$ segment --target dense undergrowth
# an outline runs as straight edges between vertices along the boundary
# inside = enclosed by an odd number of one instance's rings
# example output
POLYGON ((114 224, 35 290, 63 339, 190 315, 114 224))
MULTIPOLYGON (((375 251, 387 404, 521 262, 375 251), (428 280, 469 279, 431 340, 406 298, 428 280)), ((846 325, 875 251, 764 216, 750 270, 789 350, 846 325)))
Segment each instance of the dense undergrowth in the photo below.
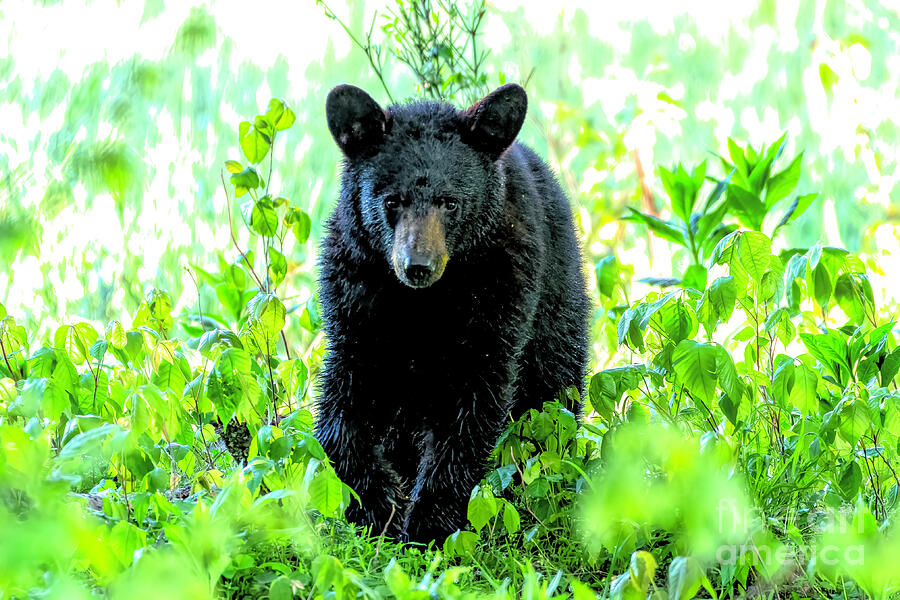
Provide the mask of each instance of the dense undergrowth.
POLYGON ((612 256, 596 265, 597 328, 614 330, 627 363, 592 375, 584 421, 552 402, 511 425, 498 446, 487 477, 471 494, 468 528, 427 547, 404 545, 349 525, 341 516, 354 492, 339 481, 312 432, 311 394, 323 346, 315 301, 288 310, 277 294, 288 267, 280 248, 288 234, 305 243, 311 222, 303 211, 272 192, 254 165, 273 164, 272 145, 295 121, 291 109, 274 99, 265 112, 240 127, 239 145, 247 164, 229 160, 227 192, 242 200, 239 216, 256 240, 256 253, 235 246, 233 260, 207 269, 193 267, 198 287, 213 287, 219 304, 173 315, 170 293, 153 289, 132 318, 110 322, 102 332, 86 321, 63 325, 48 339, 36 340, 0 306, 0 530, 0 586, 4 597, 85 597, 104 589, 112 597, 392 597, 670 597, 734 597, 788 591, 798 596, 887 597, 900 585, 892 560, 900 546, 893 524, 900 483, 896 472, 900 411, 896 381, 900 360, 893 323, 875 305, 867 268, 856 255, 821 245, 775 251, 779 231, 816 199, 814 194, 795 194, 802 159, 782 160, 784 139, 758 151, 729 141, 730 156, 718 158, 719 177, 706 165, 659 170, 672 217, 668 220, 634 211, 629 215, 688 256, 683 274, 647 282, 662 289, 630 303, 631 273, 612 256), (292 347, 281 334, 289 317, 309 331, 309 344, 292 347))
MULTIPOLYGON (((238 128, 241 160, 225 163, 222 184, 229 203, 228 227, 250 232, 215 264, 189 265, 195 290, 150 290, 136 312, 104 325, 74 320, 44 337, 27 330, 0 308, 0 598, 203 598, 208 597, 329 598, 687 598, 694 597, 889 598, 900 585, 895 565, 900 543, 894 523, 900 486, 897 469, 900 440, 899 350, 892 306, 877 306, 872 281, 900 276, 893 268, 827 245, 791 248, 782 235, 818 197, 798 187, 803 158, 784 156, 785 138, 759 149, 728 140, 728 154, 690 167, 658 168, 667 219, 633 210, 626 218, 670 250, 681 270, 668 278, 645 279, 611 255, 594 264, 594 335, 619 347, 613 367, 592 373, 584 416, 574 415, 553 401, 508 426, 482 482, 471 494, 466 529, 428 546, 401 544, 347 523, 342 514, 354 493, 339 480, 312 432, 314 385, 324 346, 315 300, 292 306, 285 290, 298 267, 284 250, 288 235, 305 245, 313 223, 305 211, 270 187, 277 141, 290 133, 296 115, 278 99, 238 128), (173 298, 188 293, 199 299, 190 309, 173 311, 173 298), (302 336, 284 333, 289 319, 300 325, 302 336)), ((460 26, 429 31, 409 13, 389 30, 421 86, 436 98, 473 98, 486 84, 476 43, 483 4, 462 15, 448 2, 439 4, 460 26), (443 45, 445 49, 423 60, 412 49, 443 45)), ((370 35, 356 41, 380 77, 385 61, 370 35)))

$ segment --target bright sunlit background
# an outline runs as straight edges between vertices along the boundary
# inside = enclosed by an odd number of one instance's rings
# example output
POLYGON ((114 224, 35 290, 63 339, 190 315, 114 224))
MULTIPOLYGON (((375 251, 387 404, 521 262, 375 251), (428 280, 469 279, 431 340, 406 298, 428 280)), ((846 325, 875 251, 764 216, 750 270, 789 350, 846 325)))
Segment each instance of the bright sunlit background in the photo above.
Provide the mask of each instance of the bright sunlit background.
MULTIPOLYGON (((8 41, 0 59, 0 267, 0 300, 32 331, 47 332, 63 321, 85 319, 101 323, 134 311, 148 288, 169 289, 179 311, 196 303, 197 291, 186 269, 234 259, 221 176, 225 159, 238 158, 237 125, 264 108, 270 97, 283 97, 298 115, 297 124, 276 144, 273 187, 312 215, 314 233, 308 245, 288 245, 287 306, 302 305, 313 291, 315 248, 335 197, 339 157, 324 122, 324 96, 336 83, 354 82, 386 104, 387 96, 362 53, 316 2, 75 2, 4 1, 0 6, 0 36, 8 41)), ((788 132, 787 156, 805 152, 799 193, 819 191, 822 198, 782 236, 781 246, 826 241, 866 256, 879 254, 881 269, 897 269, 900 192, 898 157, 900 98, 900 2, 798 0, 728 3, 706 0, 686 2, 519 2, 500 0, 489 3, 484 30, 490 84, 526 80, 532 108, 521 138, 546 157, 570 194, 582 231, 589 264, 614 252, 639 275, 669 274, 685 259, 619 219, 627 206, 655 210, 641 199, 640 167, 654 196, 661 194, 656 164, 709 162, 709 174, 726 176, 715 154, 727 155, 726 137, 759 147, 788 132)), ((335 1, 328 6, 360 37, 374 20, 376 41, 390 3, 335 1)), ((387 62, 387 84, 395 99, 417 96, 414 80, 401 64, 387 62)), ((876 294, 900 297, 885 277, 876 283, 876 294)), ((248 246, 247 230, 236 225, 239 244, 248 246)), ((201 298, 214 303, 213 291, 201 289, 201 298)))

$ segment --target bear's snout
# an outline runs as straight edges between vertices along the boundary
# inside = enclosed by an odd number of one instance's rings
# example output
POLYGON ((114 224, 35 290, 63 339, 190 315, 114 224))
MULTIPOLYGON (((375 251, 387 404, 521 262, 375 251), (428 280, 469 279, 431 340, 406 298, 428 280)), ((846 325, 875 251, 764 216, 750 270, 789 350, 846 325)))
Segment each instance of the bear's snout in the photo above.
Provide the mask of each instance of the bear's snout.
POLYGON ((448 258, 444 229, 439 210, 432 208, 422 213, 411 210, 402 215, 395 228, 391 260, 394 272, 402 283, 413 288, 424 288, 433 284, 442 277, 448 258))
POLYGON ((427 284, 435 270, 435 266, 425 258, 421 258, 410 258, 405 269, 405 274, 410 283, 417 287, 427 284))

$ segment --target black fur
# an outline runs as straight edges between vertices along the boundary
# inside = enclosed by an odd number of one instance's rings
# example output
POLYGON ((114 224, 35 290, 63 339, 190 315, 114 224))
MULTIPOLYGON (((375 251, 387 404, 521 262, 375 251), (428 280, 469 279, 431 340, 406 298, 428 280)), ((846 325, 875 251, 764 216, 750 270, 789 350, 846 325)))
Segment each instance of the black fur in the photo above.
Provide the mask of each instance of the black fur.
POLYGON ((416 541, 439 539, 465 525, 469 493, 484 475, 485 463, 507 421, 575 386, 583 393, 588 348, 587 323, 590 306, 569 204, 552 173, 533 151, 514 141, 524 119, 527 99, 520 86, 506 85, 464 112, 444 103, 419 102, 382 109, 363 91, 348 85, 334 88, 327 103, 329 127, 345 155, 340 196, 321 247, 319 291, 329 348, 320 381, 316 434, 342 478, 363 500, 348 510, 349 519, 416 541), (399 244, 407 254, 417 249, 443 257, 446 268, 421 287, 412 287, 396 257, 399 244), (399 222, 413 223, 414 234, 394 239, 399 222))

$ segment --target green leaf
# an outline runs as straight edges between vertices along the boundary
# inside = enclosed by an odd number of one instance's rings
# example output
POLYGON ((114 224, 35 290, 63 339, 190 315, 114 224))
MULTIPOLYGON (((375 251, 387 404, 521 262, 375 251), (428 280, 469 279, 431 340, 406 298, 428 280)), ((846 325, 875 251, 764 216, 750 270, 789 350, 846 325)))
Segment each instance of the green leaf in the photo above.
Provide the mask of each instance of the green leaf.
POLYGON ((646 277, 638 280, 638 282, 662 288, 668 288, 681 283, 681 279, 668 277, 663 278, 651 277, 646 277))
POLYGON ((513 481, 513 477, 516 472, 516 466, 512 464, 510 465, 505 465, 492 470, 488 475, 487 480, 494 490, 501 491, 506 490, 513 481))
POLYGON ((250 220, 251 229, 262 236, 274 236, 277 232, 279 222, 277 214, 272 204, 271 196, 265 196, 253 204, 250 220))
POLYGON ((791 407, 790 392, 794 385, 796 377, 796 368, 792 360, 787 360, 778 366, 772 378, 771 392, 778 406, 790 410, 791 407))
POLYGON ((790 404, 799 410, 805 416, 818 414, 818 401, 817 388, 819 375, 809 367, 804 364, 800 364, 795 367, 795 374, 794 383, 789 396, 790 404))
POLYGON ((311 220, 308 214, 300 209, 295 209, 297 213, 292 225, 292 231, 298 243, 305 244, 309 238, 311 230, 311 220))
POLYGON ((293 597, 293 588, 290 579, 289 579, 283 575, 275 578, 270 584, 268 592, 268 600, 291 600, 293 597))
POLYGON ((668 337, 671 342, 677 343, 683 339, 691 337, 696 333, 698 324, 694 311, 683 300, 679 299, 674 302, 667 303, 654 313, 650 319, 650 324, 662 335, 668 337))
POLYGON ((245 402, 253 402, 260 391, 250 371, 251 367, 250 355, 244 350, 237 348, 226 348, 215 361, 213 368, 206 382, 206 395, 213 404, 222 422, 226 423, 230 421, 233 416, 241 411, 245 402))
POLYGON ((814 297, 819 306, 826 308, 830 300, 834 289, 829 272, 824 263, 820 262, 811 273, 811 278, 810 282, 814 297))
POLYGON ((301 401, 305 392, 309 374, 306 364, 300 359, 293 359, 281 362, 278 368, 278 372, 283 386, 286 392, 301 401))
POLYGON ((591 405, 594 409, 605 421, 609 422, 614 414, 616 405, 621 398, 614 377, 605 371, 601 371, 592 377, 589 387, 589 397, 591 405))
POLYGON ((340 560, 333 556, 322 553, 313 560, 312 569, 315 574, 315 581, 316 587, 320 590, 343 589, 344 583, 344 569, 340 560))
POLYGON ((126 333, 121 323, 117 320, 111 320, 107 325, 105 331, 105 338, 109 345, 119 349, 125 348, 127 341, 126 333))
POLYGON ((621 345, 627 343, 632 349, 643 349, 644 345, 642 333, 639 324, 640 313, 634 309, 626 309, 617 324, 617 329, 618 343, 621 345))
POLYGON ((169 474, 164 468, 156 467, 145 476, 147 484, 148 491, 153 492, 159 490, 161 491, 169 489, 169 474))
POLYGON ((714 400, 717 380, 717 350, 711 344, 703 344, 687 339, 680 342, 675 348, 672 358, 673 365, 678 381, 684 385, 694 398, 709 405, 714 400))
POLYGON ((293 450, 294 446, 294 438, 292 435, 286 434, 272 441, 267 451, 267 455, 274 460, 282 460, 287 458, 293 450))
POLYGON ((265 332, 271 337, 277 335, 283 328, 285 324, 286 314, 286 310, 280 299, 274 294, 268 294, 260 292, 248 304, 248 310, 253 319, 260 324, 265 332))
POLYGON ((443 545, 444 553, 448 556, 452 557, 456 556, 463 557, 470 556, 474 553, 478 546, 479 539, 478 535, 473 532, 464 530, 455 532, 446 538, 443 545))
POLYGON ((720 322, 726 322, 730 319, 734 309, 737 297, 737 290, 733 276, 718 277, 712 284, 707 292, 710 303, 715 309, 717 317, 720 322))
POLYGON ((263 135, 271 142, 275 132, 273 125, 264 115, 257 115, 254 120, 253 125, 254 128, 263 135))
POLYGON ((846 442, 852 446, 856 445, 862 435, 869 431, 872 425, 872 421, 867 407, 864 402, 858 399, 852 399, 844 404, 840 413, 840 421, 839 432, 841 436, 846 442))
MULTIPOLYGON (((758 285, 758 300, 762 303, 770 303, 775 305, 779 304, 784 292, 783 273, 780 269, 767 269, 758 285)), ((777 264, 778 260, 773 258, 771 264, 777 264)))
MULTIPOLYGON (((865 318, 865 308, 863 304, 863 295, 860 286, 856 281, 853 274, 849 273, 843 273, 837 277, 834 288, 834 296, 838 303, 841 309, 847 316, 850 322, 857 324, 861 324, 865 318)), ((825 265, 820 264, 817 268, 821 268, 825 265)))
POLYGON ((411 587, 411 582, 409 577, 398 563, 396 557, 392 557, 389 563, 384 570, 384 575, 385 581, 394 597, 399 598, 406 598, 410 591, 411 587))
POLYGON ((542 477, 539 477, 526 486, 525 491, 526 495, 531 498, 546 498, 550 492, 550 484, 546 478, 542 477))
POLYGON ((862 472, 858 463, 854 461, 850 461, 841 469, 837 486, 844 498, 848 500, 855 499, 858 490, 862 481, 862 472))
POLYGON ((327 467, 316 474, 309 485, 309 495, 311 506, 327 517, 334 516, 340 508, 343 501, 343 495, 342 484, 331 467, 327 467))
POLYGON ((735 255, 735 250, 737 242, 742 232, 737 230, 724 235, 717 243, 710 256, 708 265, 721 264, 729 264, 735 255))
POLYGON ((656 234, 666 240, 682 246, 686 245, 685 237, 683 233, 683 229, 678 226, 662 220, 652 215, 647 215, 629 207, 631 214, 625 217, 624 220, 647 225, 656 234))
POLYGON ((108 350, 108 343, 104 340, 99 340, 90 347, 89 352, 90 356, 98 363, 102 362, 103 358, 108 350))
POLYGON ((786 296, 787 301, 791 309, 794 313, 798 312, 801 299, 799 292, 799 287, 796 283, 796 280, 802 278, 805 280, 805 276, 808 260, 807 254, 794 254, 789 259, 784 272, 786 296))
MULTIPOLYGON (((700 241, 701 245, 710 238, 710 234, 715 230, 715 228, 721 225, 729 206, 727 201, 722 201, 717 204, 698 218, 696 228, 695 239, 700 241)), ((728 183, 723 183, 720 188, 725 189, 728 183)))
POLYGON ((681 220, 687 222, 691 213, 692 206, 691 197, 691 183, 683 168, 679 165, 675 172, 660 167, 660 176, 664 187, 669 197, 672 210, 675 215, 681 218, 681 220))
POLYGON ((728 150, 736 171, 740 178, 745 180, 749 173, 748 167, 746 162, 744 150, 732 139, 728 137, 727 142, 728 150))
POLYGON ((788 196, 794 189, 797 185, 801 172, 801 163, 803 154, 802 152, 795 157, 787 168, 771 177, 767 183, 766 188, 766 208, 769 209, 777 203, 788 196))
POLYGON ((850 372, 850 368, 847 344, 839 332, 831 330, 824 334, 817 334, 801 333, 800 337, 813 357, 817 360, 836 381, 843 385, 850 372))
POLYGON ((888 387, 896 376, 900 367, 900 346, 886 356, 885 357, 880 370, 881 376, 881 386, 888 387))
POLYGON ((310 332, 315 333, 321 328, 321 320, 315 295, 309 297, 298 321, 300 326, 310 332))
POLYGON ((772 150, 777 146, 773 146, 766 154, 753 168, 748 178, 748 182, 757 197, 760 197, 770 176, 772 164, 775 158, 772 150))
POLYGON ((267 111, 265 115, 266 119, 273 125, 276 131, 283 131, 291 127, 296 120, 296 116, 284 101, 279 99, 270 99, 267 111))
MULTIPOLYGON (((763 275, 768 268, 772 257, 771 250, 771 242, 767 236, 756 231, 743 231, 738 239, 736 247, 736 257, 743 270, 755 281, 760 281, 763 275)), ((733 265, 733 260, 728 265, 733 265)))
POLYGON ((41 379, 44 384, 41 397, 41 407, 44 417, 55 423, 59 422, 61 417, 64 412, 71 415, 71 404, 68 398, 61 388, 52 380, 41 379))
POLYGON ((685 288, 691 288, 702 292, 702 291, 706 289, 707 281, 707 270, 704 266, 697 264, 691 264, 686 270, 680 285, 685 288))
POLYGON ((806 254, 808 259, 808 268, 812 270, 818 265, 823 253, 823 247, 820 242, 818 242, 808 250, 806 254))
POLYGON ((235 188, 235 196, 240 197, 246 194, 249 190, 258 188, 260 184, 260 179, 255 169, 248 167, 239 173, 231 174, 230 181, 235 188))
POLYGON ((0 378, 0 410, 2 410, 4 406, 13 402, 17 395, 17 390, 15 382, 10 378, 2 377, 4 378, 0 378))
POLYGON ((668 578, 668 600, 688 600, 695 597, 700 588, 705 575, 698 561, 691 557, 680 556, 673 559, 669 567, 668 578))
POLYGON ((656 569, 658 565, 656 560, 649 552, 643 551, 636 551, 631 555, 629 571, 632 579, 635 581, 643 596, 653 581, 656 569))
POLYGON ((745 227, 758 231, 762 228, 763 220, 766 213, 766 207, 756 194, 741 187, 736 184, 729 184, 727 187, 727 198, 731 211, 745 227))
POLYGON ((770 313, 765 323, 765 332, 770 335, 774 333, 786 348, 793 339, 796 333, 796 329, 791 320, 789 311, 785 308, 780 308, 770 313))
POLYGON ((735 406, 739 404, 743 394, 744 386, 740 379, 731 356, 724 347, 716 345, 715 347, 716 365, 716 373, 719 385, 728 397, 729 396, 735 406))
POLYGON ((225 160, 225 167, 228 172, 232 174, 237 174, 243 171, 244 169, 243 165, 237 161, 231 160, 225 160))
POLYGON ((480 532, 482 528, 490 522, 498 513, 497 501, 489 491, 477 487, 468 503, 467 512, 467 518, 476 531, 480 532))
POLYGON ((263 160, 267 154, 270 148, 271 141, 269 137, 255 127, 252 127, 250 123, 245 121, 239 124, 239 143, 244 155, 251 164, 256 164, 263 160))
POLYGON ((595 267, 595 273, 599 291, 602 296, 609 298, 613 296, 616 286, 620 285, 621 279, 620 277, 621 273, 620 266, 615 256, 607 256, 600 260, 595 267))
POLYGON ((801 196, 797 196, 791 204, 782 218, 776 227, 776 230, 794 220, 804 213, 809 207, 818 197, 818 193, 811 193, 801 196))
POLYGON ((84 330, 75 326, 63 325, 57 329, 54 335, 54 345, 56 349, 64 351, 75 365, 81 365, 89 356, 89 346, 84 336, 82 335, 84 330))
POLYGON ((503 511, 503 520, 504 526, 508 534, 512 534, 518 532, 520 529, 520 516, 516 508, 510 502, 506 502, 503 511))
POLYGON ((268 274, 272 284, 273 288, 277 288, 283 281, 286 275, 287 269, 287 263, 286 259, 282 253, 274 248, 269 248, 268 253, 269 265, 268 270, 268 274))

